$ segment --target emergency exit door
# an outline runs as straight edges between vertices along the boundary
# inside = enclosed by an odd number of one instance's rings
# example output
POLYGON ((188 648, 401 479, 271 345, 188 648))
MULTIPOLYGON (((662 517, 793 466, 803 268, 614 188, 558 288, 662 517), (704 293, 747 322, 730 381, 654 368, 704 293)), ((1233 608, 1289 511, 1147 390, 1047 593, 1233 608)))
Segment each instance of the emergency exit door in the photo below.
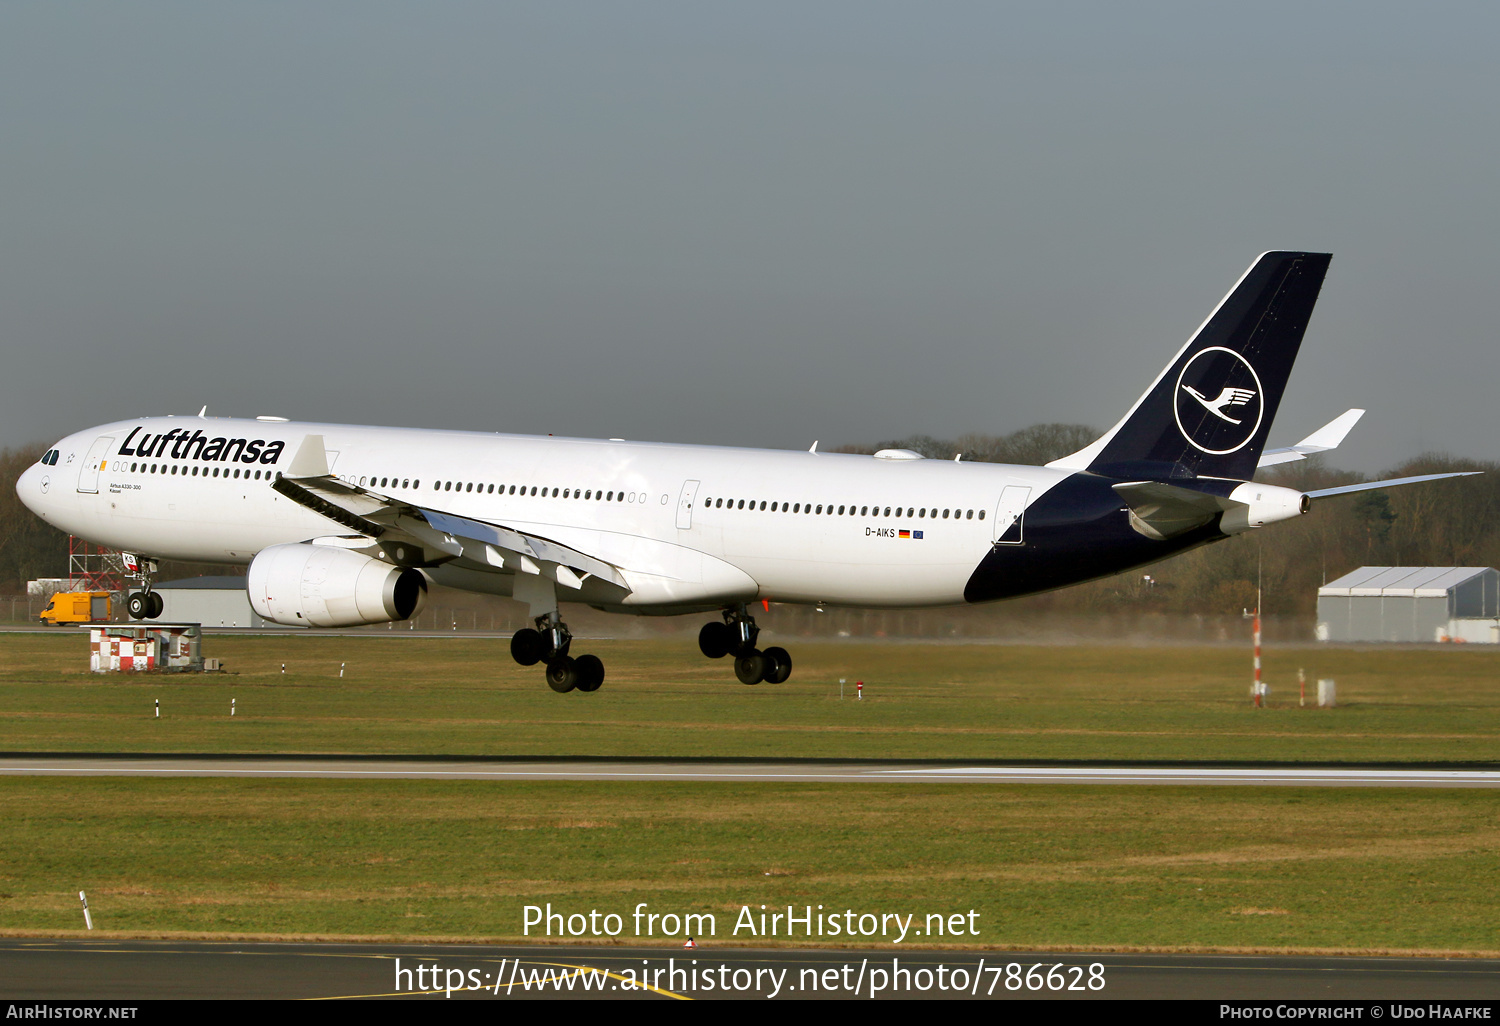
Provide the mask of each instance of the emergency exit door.
POLYGON ((679 500, 676 522, 676 527, 680 530, 689 530, 692 526, 692 520, 693 508, 696 501, 696 493, 700 485, 698 480, 687 480, 684 485, 679 500))

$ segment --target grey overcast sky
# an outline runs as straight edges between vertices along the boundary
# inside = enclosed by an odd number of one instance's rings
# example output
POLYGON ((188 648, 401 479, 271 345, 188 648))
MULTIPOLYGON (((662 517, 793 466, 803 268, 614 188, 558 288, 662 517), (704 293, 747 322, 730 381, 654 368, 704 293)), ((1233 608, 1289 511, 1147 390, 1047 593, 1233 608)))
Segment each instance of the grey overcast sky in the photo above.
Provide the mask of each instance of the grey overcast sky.
POLYGON ((785 447, 872 441, 912 433, 1008 432, 1042 420, 1112 424, 1258 253, 1271 247, 1331 250, 1335 259, 1271 441, 1287 445, 1351 405, 1371 411, 1335 463, 1373 472, 1426 449, 1497 459, 1497 275, 1500 265, 1500 5, 1353 3, 664 3, 6 3, 0 14, 0 445, 47 440, 97 422, 150 412, 212 413, 785 447))

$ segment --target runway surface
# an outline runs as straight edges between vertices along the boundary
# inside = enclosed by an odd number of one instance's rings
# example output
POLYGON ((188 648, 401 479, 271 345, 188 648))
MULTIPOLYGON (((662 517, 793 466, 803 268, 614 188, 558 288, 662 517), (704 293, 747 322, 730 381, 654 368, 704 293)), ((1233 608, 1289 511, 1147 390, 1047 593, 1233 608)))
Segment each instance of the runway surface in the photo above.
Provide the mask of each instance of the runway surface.
POLYGON ((546 947, 142 941, 0 940, 0 999, 339 998, 447 999, 444 983, 455 983, 452 999, 595 998, 679 999, 724 998, 905 997, 940 998, 1173 998, 1207 1000, 1495 1000, 1500 997, 1500 960, 1016 952, 946 952, 892 948, 853 951, 717 948, 546 947), (1056 966, 1058 990, 1049 989, 1043 975, 1056 966), (1040 970, 1029 988, 1024 975, 1036 965, 1040 970))
POLYGON ((453 759, 336 757, 10 754, 0 757, 0 776, 87 776, 489 780, 494 781, 630 781, 1033 784, 1356 787, 1500 788, 1500 771, 1492 769, 1194 766, 998 765, 960 763, 798 761, 453 759))

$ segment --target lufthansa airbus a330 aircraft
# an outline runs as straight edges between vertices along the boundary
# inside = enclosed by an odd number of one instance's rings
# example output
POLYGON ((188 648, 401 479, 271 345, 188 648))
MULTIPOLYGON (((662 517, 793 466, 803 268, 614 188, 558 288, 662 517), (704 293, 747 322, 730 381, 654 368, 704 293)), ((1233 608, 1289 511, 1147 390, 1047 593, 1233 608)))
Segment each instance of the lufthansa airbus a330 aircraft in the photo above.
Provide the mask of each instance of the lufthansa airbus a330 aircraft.
POLYGON ((536 625, 514 635, 511 654, 523 665, 543 663, 552 689, 595 691, 605 677, 595 655, 569 656, 571 636, 559 613, 559 599, 637 615, 719 612, 700 632, 700 648, 709 658, 731 656, 743 684, 787 680, 793 663, 784 648, 759 649, 751 604, 760 601, 876 607, 977 603, 1052 589, 1146 565, 1182 551, 1303 514, 1318 497, 1459 475, 1429 475, 1304 493, 1251 481, 1257 468, 1335 448, 1363 411, 1351 410, 1293 447, 1263 450, 1330 259, 1326 253, 1270 252, 1260 256, 1119 423, 1085 449, 1041 467, 931 460, 907 450, 884 450, 872 456, 784 451, 291 422, 281 418, 162 417, 126 420, 80 431, 60 441, 16 483, 20 499, 46 521, 74 535, 133 554, 141 585, 127 605, 137 619, 161 614, 161 599, 150 590, 155 558, 248 565, 249 602, 260 616, 281 624, 329 628, 402 620, 419 611, 430 582, 524 601, 536 625))

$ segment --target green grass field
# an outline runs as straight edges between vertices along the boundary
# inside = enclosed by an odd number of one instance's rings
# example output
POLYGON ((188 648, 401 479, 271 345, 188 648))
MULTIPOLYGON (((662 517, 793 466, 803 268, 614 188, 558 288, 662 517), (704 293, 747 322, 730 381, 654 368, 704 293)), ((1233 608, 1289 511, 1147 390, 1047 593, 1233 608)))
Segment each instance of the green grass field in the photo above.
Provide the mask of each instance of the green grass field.
MULTIPOLYGON (((718 914, 718 943, 761 944, 764 938, 727 935, 742 904, 925 913, 980 912, 981 946, 1494 952, 1500 949, 1500 817, 1493 791, 928 785, 696 784, 0 778, 0 931, 55 934, 81 927, 76 891, 87 889, 98 927, 110 933, 520 939, 524 904, 627 914, 641 901, 653 910, 718 914)), ((1312 649, 1267 652, 1272 708, 1249 708, 1246 654, 1235 649, 862 644, 793 645, 797 676, 785 685, 745 688, 686 644, 636 642, 588 644, 611 668, 603 691, 559 696, 509 661, 503 639, 208 638, 204 646, 238 676, 97 677, 86 673, 86 641, 61 635, 0 635, 0 749, 13 751, 354 752, 416 754, 831 757, 1500 763, 1500 656, 1477 648, 1444 650, 1312 649), (1338 679, 1340 709, 1297 708, 1295 672, 1338 679), (854 680, 865 680, 867 700, 852 701, 854 680)))
POLYGON ((1500 762, 1500 654, 1475 647, 1448 650, 1298 649, 1266 654, 1272 707, 1258 711, 1249 705, 1249 653, 1223 647, 1000 646, 873 643, 793 644, 795 676, 784 685, 739 686, 728 663, 704 660, 690 641, 576 643, 604 657, 610 675, 599 693, 557 695, 546 689, 538 669, 512 663, 504 639, 420 639, 209 636, 204 651, 227 661, 228 675, 94 675, 87 672, 86 641, 76 635, 0 635, 0 751, 254 752, 527 755, 1433 762, 1500 762), (1341 705, 1332 711, 1315 709, 1316 678, 1336 678, 1341 705), (1297 707, 1297 667, 1305 667, 1314 707, 1297 707), (853 702, 855 680, 865 681, 865 701, 853 702), (847 680, 845 701, 838 701, 840 676, 847 680), (163 718, 153 720, 153 702, 160 699, 163 718))
POLYGON ((71 780, 0 778, 0 916, 9 929, 49 933, 82 928, 76 891, 86 888, 99 929, 149 935, 161 932, 377 937, 521 939, 524 904, 626 915, 641 901, 657 912, 716 912, 719 943, 760 944, 762 938, 729 935, 741 904, 919 914, 979 911, 980 935, 963 943, 1022 946, 1467 951, 1498 949, 1500 829, 1492 792, 856 785, 507 783, 185 780, 71 780))

